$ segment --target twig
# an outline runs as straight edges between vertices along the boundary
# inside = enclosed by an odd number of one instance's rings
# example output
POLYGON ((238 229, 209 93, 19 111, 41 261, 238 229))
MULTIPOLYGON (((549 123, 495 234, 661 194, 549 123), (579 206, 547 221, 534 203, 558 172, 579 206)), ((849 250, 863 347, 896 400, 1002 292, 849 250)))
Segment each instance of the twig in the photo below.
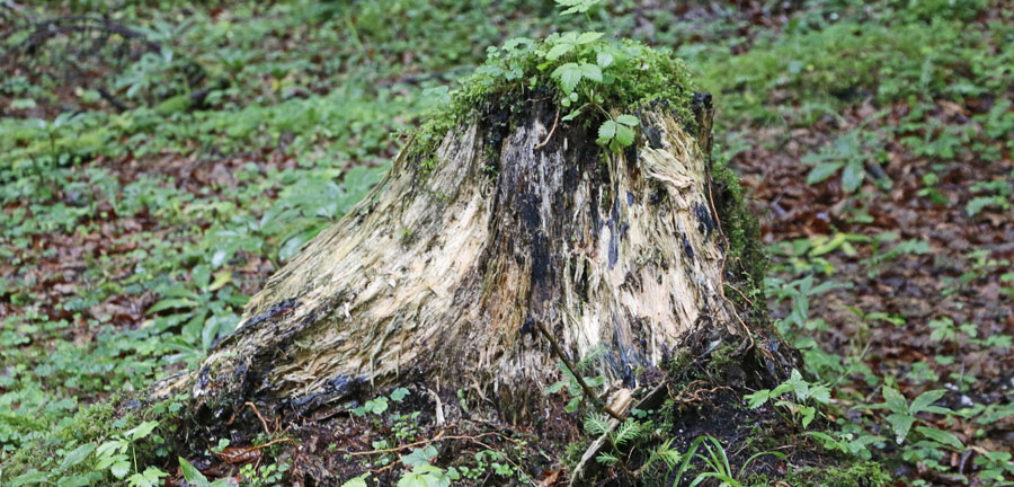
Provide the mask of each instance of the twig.
MULTIPOLYGON (((581 485, 586 470, 590 469, 595 464, 594 459, 608 440, 610 436, 621 423, 621 420, 615 419, 610 419, 606 430, 588 447, 582 456, 580 461, 571 474, 569 487, 574 487, 581 485)), ((667 389, 667 380, 664 380, 640 400, 633 408, 642 410, 650 408, 653 402, 661 399, 661 393, 667 389)))
POLYGON ((586 396, 609 415, 617 420, 622 421, 623 417, 603 403, 597 396, 570 361, 557 342, 550 334, 541 321, 533 320, 539 329, 550 343, 551 347, 555 354, 559 357, 566 367, 582 388, 586 396))
POLYGON ((357 456, 392 453, 404 450, 418 446, 426 445, 440 441, 451 440, 461 440, 476 441, 475 439, 480 437, 496 435, 498 433, 492 432, 484 433, 477 435, 459 435, 443 436, 443 430, 436 437, 390 448, 348 453, 349 456, 357 456))
POLYGON ((557 107, 556 113, 553 124, 549 133, 545 139, 540 143, 534 147, 532 151, 540 149, 546 145, 547 145, 555 131, 559 117, 560 111, 559 107, 557 107))
MULTIPOLYGON (((244 408, 249 407, 254 411, 256 415, 259 419, 261 423, 266 435, 270 436, 274 434, 269 428, 266 421, 257 408, 252 402, 248 401, 243 404, 243 405, 237 412, 233 414, 231 418, 224 424, 231 425, 234 421, 238 414, 242 412, 244 408)), ((277 432, 277 427, 275 431, 277 432)))

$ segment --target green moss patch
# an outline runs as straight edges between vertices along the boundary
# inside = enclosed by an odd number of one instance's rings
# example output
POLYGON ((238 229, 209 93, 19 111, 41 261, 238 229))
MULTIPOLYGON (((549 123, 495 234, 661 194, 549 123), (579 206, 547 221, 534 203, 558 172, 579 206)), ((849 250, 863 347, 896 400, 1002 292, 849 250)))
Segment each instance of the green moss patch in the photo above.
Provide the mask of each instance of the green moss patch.
POLYGON ((685 65, 668 50, 651 48, 637 41, 608 39, 597 33, 579 33, 553 34, 541 42, 525 38, 510 39, 503 46, 488 48, 486 61, 453 92, 435 90, 428 93, 433 104, 440 107, 420 129, 416 143, 409 151, 414 160, 427 161, 444 134, 455 126, 473 121, 491 113, 501 113, 506 109, 512 114, 520 113, 526 103, 551 99, 560 109, 560 121, 599 120, 644 106, 653 101, 664 100, 688 127, 695 126, 690 105, 695 86, 685 65))

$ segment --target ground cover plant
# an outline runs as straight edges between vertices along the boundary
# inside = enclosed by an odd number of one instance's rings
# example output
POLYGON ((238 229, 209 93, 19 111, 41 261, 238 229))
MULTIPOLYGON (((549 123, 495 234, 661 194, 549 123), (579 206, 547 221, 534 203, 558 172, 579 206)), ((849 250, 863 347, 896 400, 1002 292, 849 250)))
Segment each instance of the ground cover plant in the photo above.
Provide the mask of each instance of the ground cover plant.
MULTIPOLYGON (((411 131, 427 122, 427 109, 447 103, 447 91, 508 39, 580 32, 630 38, 674 50, 716 100, 716 162, 739 174, 771 258, 764 286, 780 332, 802 351, 805 365, 784 384, 739 398, 745 411, 771 412, 804 429, 792 442, 882 464, 882 473, 823 472, 826 485, 855 485, 858 476, 899 485, 1007 485, 1014 484, 1012 378, 1014 219, 1010 218, 1014 179, 1014 14, 1004 0, 828 0, 793 2, 450 1, 222 3, 93 1, 0 5, 0 317, 0 485, 206 484, 283 485, 292 458, 279 454, 290 439, 266 417, 261 438, 241 445, 228 438, 206 438, 185 448, 167 441, 181 402, 170 399, 152 409, 133 407, 153 381, 193 365, 236 326, 241 308, 267 277, 318 231, 344 214, 380 179, 411 131)), ((361 421, 385 436, 355 449, 337 440, 326 447, 350 453, 350 485, 449 485, 458 481, 551 485, 571 463, 543 465, 532 437, 469 437, 468 444, 437 450, 456 440, 434 434, 433 419, 411 409, 426 399, 398 391, 362 404, 361 421)), ((729 468, 728 459, 744 453, 702 432, 694 443, 655 445, 641 468, 680 471, 686 483, 719 480, 729 485, 807 484, 818 469, 784 444, 757 445, 754 471, 729 468)), ((637 444, 661 430, 653 411, 612 432, 598 463, 619 472, 637 444)), ((586 417, 577 400, 571 413, 585 427, 571 438, 575 451, 606 430, 600 418, 586 417)), ((602 131, 604 145, 622 149, 629 120, 618 118, 602 131)), ((577 65, 550 75, 561 83, 595 77, 594 69, 577 65)), ((580 399, 581 387, 566 380, 550 392, 580 399)))

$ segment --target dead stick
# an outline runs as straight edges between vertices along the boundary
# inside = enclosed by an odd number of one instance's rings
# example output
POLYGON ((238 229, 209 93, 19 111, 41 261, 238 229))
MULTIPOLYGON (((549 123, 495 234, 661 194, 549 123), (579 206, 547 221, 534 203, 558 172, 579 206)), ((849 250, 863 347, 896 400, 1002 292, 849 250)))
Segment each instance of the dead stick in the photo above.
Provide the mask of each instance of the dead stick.
POLYGON ((623 419, 621 415, 614 411, 601 401, 587 384, 583 378, 567 357, 553 336, 552 337, 541 321, 533 320, 540 330, 550 343, 551 347, 556 355, 561 359, 565 366, 571 374, 577 381, 584 391, 586 396, 609 415, 617 420, 622 421, 623 419))
POLYGON ((560 111, 559 107, 557 107, 556 114, 554 118, 554 122, 549 133, 544 141, 533 147, 533 151, 540 149, 546 145, 547 145, 556 129, 559 117, 560 111))

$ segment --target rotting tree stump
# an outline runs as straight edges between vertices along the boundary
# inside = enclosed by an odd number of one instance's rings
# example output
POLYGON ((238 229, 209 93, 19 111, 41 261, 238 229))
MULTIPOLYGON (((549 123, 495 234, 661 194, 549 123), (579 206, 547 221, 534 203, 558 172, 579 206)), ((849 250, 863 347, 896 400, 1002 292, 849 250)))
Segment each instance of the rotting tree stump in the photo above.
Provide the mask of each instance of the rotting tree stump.
POLYGON ((508 423, 533 423, 545 408, 544 388, 561 378, 558 364, 595 354, 587 375, 604 375, 607 383, 595 390, 617 417, 658 383, 659 372, 677 355, 702 355, 724 347, 738 360, 737 375, 750 384, 774 385, 792 366, 792 360, 757 315, 767 316, 746 298, 738 306, 726 297, 727 279, 741 281, 728 262, 731 249, 722 222, 729 218, 714 199, 725 194, 712 182, 710 162, 711 96, 698 94, 693 101, 696 120, 681 120, 661 102, 638 112, 641 130, 636 144, 617 154, 596 145, 594 126, 558 122, 559 110, 551 101, 527 100, 515 115, 487 113, 446 133, 433 154, 413 154, 413 141, 401 153, 387 177, 358 207, 317 237, 279 271, 249 303, 240 327, 216 346, 197 371, 166 380, 157 387, 156 396, 187 390, 206 422, 224 422, 248 400, 287 419, 335 417, 351 399, 362 401, 392 387, 411 384, 445 398, 442 413, 453 421, 456 394, 508 423))

